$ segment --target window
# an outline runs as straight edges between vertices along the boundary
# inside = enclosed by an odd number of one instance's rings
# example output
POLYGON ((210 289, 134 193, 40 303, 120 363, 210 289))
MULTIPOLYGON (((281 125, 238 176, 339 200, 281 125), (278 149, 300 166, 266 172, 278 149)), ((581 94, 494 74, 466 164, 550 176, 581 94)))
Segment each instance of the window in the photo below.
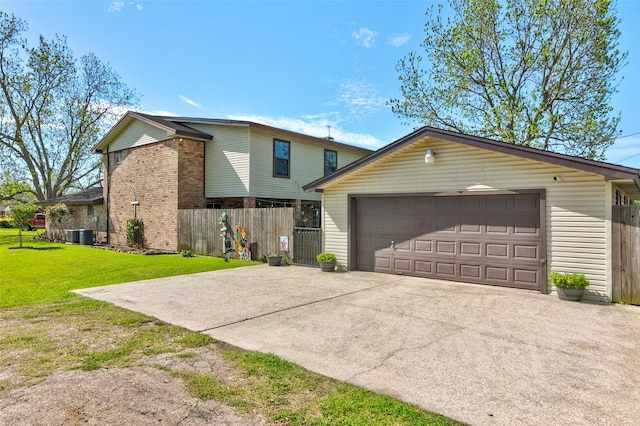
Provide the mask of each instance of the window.
POLYGON ((281 140, 274 139, 273 152, 273 176, 277 177, 290 178, 290 142, 281 140))
POLYGON ((118 151, 114 152, 114 163, 120 163, 124 160, 125 156, 125 155, 124 151, 118 151))
POLYGON ((337 151, 330 150, 324 149, 324 174, 325 176, 333 172, 337 169, 337 151))
POLYGON ((92 205, 88 205, 87 208, 87 215, 89 216, 93 216, 94 214, 94 206, 92 205))

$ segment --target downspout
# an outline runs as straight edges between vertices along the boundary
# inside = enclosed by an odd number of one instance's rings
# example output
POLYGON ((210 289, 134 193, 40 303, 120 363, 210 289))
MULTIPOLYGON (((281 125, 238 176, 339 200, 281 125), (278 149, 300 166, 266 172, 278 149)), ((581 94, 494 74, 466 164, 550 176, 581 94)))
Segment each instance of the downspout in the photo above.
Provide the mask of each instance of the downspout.
POLYGON ((110 244, 110 235, 109 231, 110 227, 110 213, 109 209, 110 205, 110 167, 109 152, 109 148, 107 145, 106 152, 106 171, 105 182, 107 187, 106 190, 106 240, 107 244, 110 244))

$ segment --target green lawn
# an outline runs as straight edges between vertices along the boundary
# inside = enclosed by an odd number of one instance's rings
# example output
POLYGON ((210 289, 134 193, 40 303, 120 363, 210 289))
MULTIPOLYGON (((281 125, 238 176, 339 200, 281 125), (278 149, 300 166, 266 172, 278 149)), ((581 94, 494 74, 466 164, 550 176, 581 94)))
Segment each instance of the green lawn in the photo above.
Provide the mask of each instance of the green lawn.
POLYGON ((203 400, 212 399, 234 408, 237 413, 258 412, 273 424, 292 425, 455 425, 459 423, 438 414, 425 411, 409 404, 316 374, 272 355, 241 350, 213 340, 209 336, 158 321, 151 317, 77 295, 68 290, 174 275, 251 265, 256 263, 197 256, 189 259, 178 255, 146 255, 122 253, 83 246, 52 243, 33 239, 37 232, 23 232, 25 249, 9 249, 18 245, 17 229, 0 229, 0 379, 0 398, 15 389, 37 384, 55 371, 74 369, 89 371, 101 368, 124 368, 136 365, 153 366, 181 379, 188 393, 203 400), (222 381, 213 375, 196 371, 188 372, 174 371, 149 359, 157 356, 169 354, 178 358, 195 358, 194 348, 203 348, 220 353, 233 371, 232 380, 222 381))
POLYGON ((34 239, 39 231, 23 232, 23 245, 33 248, 13 249, 8 247, 18 247, 18 229, 0 229, 0 308, 15 306, 31 303, 49 302, 72 297, 71 290, 169 276, 194 273, 257 264, 261 263, 232 260, 226 262, 221 258, 199 256, 188 258, 176 254, 146 255, 123 253, 84 246, 53 243, 34 239))

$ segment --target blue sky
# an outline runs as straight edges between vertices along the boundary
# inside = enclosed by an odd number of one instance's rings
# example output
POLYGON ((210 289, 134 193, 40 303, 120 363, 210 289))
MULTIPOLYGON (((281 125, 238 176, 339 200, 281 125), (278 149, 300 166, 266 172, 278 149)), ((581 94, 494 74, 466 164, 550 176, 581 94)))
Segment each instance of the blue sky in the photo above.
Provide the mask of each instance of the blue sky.
MULTIPOLYGON (((217 1, 213 0, 187 1, 107 1, 95 0, 73 1, 0 0, 0 9, 26 20, 30 27, 28 42, 34 46, 40 33, 49 39, 56 34, 65 36, 77 57, 92 52, 116 69, 127 85, 141 94, 141 110, 152 113, 197 117, 246 119, 321 137, 329 133, 338 141, 376 149, 409 133, 413 127, 401 124, 385 104, 388 99, 400 96, 395 64, 410 51, 417 51, 424 34, 425 11, 434 1, 305 1, 217 1)), ((619 92, 613 99, 613 107, 622 114, 621 129, 624 135, 635 135, 619 139, 607 153, 608 161, 640 169, 640 25, 640 0, 619 0, 617 6, 621 22, 620 49, 629 51, 628 64, 622 71, 619 92)))

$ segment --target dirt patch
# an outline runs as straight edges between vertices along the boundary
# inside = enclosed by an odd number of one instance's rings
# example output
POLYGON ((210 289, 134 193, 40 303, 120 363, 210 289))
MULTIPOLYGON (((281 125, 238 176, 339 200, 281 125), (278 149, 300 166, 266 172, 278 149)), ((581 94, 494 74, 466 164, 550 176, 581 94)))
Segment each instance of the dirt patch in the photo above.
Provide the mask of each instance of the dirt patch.
POLYGON ((135 424, 139 425, 156 424, 179 425, 265 425, 265 421, 259 415, 237 416, 232 409, 214 401, 203 401, 186 395, 182 380, 169 371, 182 372, 197 371, 215 376, 221 380, 231 379, 233 372, 218 353, 207 348, 198 348, 183 354, 164 354, 143 359, 140 366, 125 368, 113 368, 90 371, 57 371, 38 384, 30 387, 15 389, 0 399, 0 424, 62 425, 135 424))

